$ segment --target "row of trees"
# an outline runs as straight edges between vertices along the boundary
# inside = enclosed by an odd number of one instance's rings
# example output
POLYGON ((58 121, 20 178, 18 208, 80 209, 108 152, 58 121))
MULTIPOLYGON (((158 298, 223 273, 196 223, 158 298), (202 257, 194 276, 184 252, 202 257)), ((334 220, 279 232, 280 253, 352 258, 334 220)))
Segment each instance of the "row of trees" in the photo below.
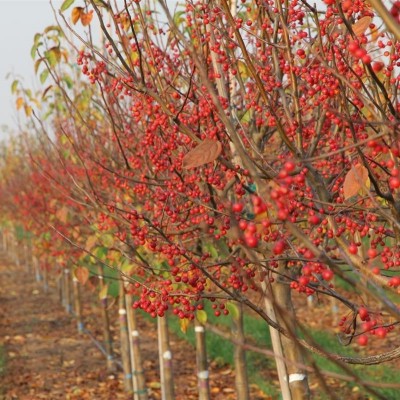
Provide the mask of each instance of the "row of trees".
POLYGON ((400 348, 359 359, 333 353, 314 344, 304 325, 297 318, 292 292, 333 298, 347 309, 341 321, 342 343, 349 344, 356 338, 360 344, 386 338, 398 323, 400 202, 398 70, 400 59, 397 2, 389 12, 379 1, 328 1, 317 7, 306 1, 186 1, 172 9, 169 2, 124 1, 119 7, 103 0, 82 2, 66 1, 58 14, 59 23, 36 35, 31 54, 44 89, 35 94, 16 80, 12 84, 17 106, 29 117, 19 136, 4 146, 1 169, 1 205, 3 219, 21 222, 31 233, 44 269, 68 263, 81 272, 99 263, 129 279, 134 307, 143 309, 155 317, 170 311, 184 321, 194 320, 206 301, 213 302, 216 315, 229 313, 228 304, 240 304, 263 319, 271 330, 284 399, 309 397, 307 375, 302 367, 314 352, 341 363, 372 365, 399 358, 400 348), (337 276, 351 284, 357 295, 345 295, 333 285, 337 276), (94 41, 96 17, 103 35, 101 43, 94 41), (85 25, 86 37, 75 32, 73 24, 85 25))

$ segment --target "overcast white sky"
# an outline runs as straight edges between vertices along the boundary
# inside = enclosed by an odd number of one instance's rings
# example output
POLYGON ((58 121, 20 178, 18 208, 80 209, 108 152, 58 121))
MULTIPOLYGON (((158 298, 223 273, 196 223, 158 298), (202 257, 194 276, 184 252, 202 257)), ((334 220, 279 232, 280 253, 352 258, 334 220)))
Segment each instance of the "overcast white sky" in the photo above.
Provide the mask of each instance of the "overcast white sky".
MULTIPOLYGON (((22 77, 26 85, 31 87, 35 80, 35 76, 30 52, 33 42, 33 37, 35 33, 43 31, 46 26, 54 23, 54 15, 48 0, 0 0, 0 128, 0 139, 5 136, 3 125, 7 125, 11 127, 16 125, 16 114, 10 89, 13 78, 6 79, 6 74, 11 73, 18 77, 22 77)), ((55 0, 53 4, 59 7, 63 1, 55 0)))
MULTIPOLYGON (((6 79, 6 75, 10 73, 24 80, 25 86, 30 88, 39 86, 34 71, 34 63, 30 55, 30 51, 32 46, 35 33, 41 33, 48 26, 55 23, 55 19, 52 8, 50 4, 50 0, 0 0, 0 140, 7 136, 4 125, 8 126, 15 131, 17 123, 17 113, 15 110, 15 99, 11 94, 10 87, 14 77, 6 79)), ((99 30, 95 17, 91 25, 95 35, 99 30)), ((59 9, 63 1, 61 0, 52 0, 55 9, 59 9)), ((177 0, 168 0, 168 5, 172 7, 176 6, 177 0)), ((78 23, 74 28, 82 35, 85 36, 78 23)), ((74 6, 79 6, 83 5, 83 1, 76 0, 74 6)), ((66 11, 66 15, 69 19, 72 7, 66 11)))

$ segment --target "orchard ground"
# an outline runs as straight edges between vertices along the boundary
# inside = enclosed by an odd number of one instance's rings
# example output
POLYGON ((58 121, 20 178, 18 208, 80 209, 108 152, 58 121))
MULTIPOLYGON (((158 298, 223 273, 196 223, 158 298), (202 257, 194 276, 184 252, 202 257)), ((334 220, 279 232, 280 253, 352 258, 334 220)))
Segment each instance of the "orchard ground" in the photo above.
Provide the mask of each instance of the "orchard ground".
MULTIPOLYGON (((82 400, 88 399, 99 400, 130 399, 123 390, 122 373, 108 374, 104 357, 87 335, 78 335, 74 318, 67 314, 59 302, 56 288, 50 283, 50 291, 45 295, 42 285, 36 281, 31 272, 22 267, 18 267, 2 259, 0 265, 0 345, 4 350, 5 365, 0 377, 0 400, 17 400, 59 399, 82 400)), ((176 377, 176 399, 197 399, 197 386, 195 353, 190 344, 172 335, 171 344, 174 356, 174 370, 176 377)), ((156 328, 151 321, 145 318, 139 318, 139 329, 142 334, 141 346, 147 383, 150 391, 150 399, 161 399, 160 391, 156 328)), ((212 398, 218 400, 235 398, 234 387, 234 371, 228 366, 215 363, 211 364, 211 376, 212 398)), ((85 325, 97 338, 101 339, 100 309, 96 303, 96 296, 86 292, 84 296, 84 311, 85 325)), ((262 400, 271 398, 262 393, 257 387, 251 386, 252 399, 262 400)), ((119 326, 115 317, 112 324, 115 343, 115 349, 118 353, 119 326)), ((110 309, 110 314, 117 317, 117 309, 115 303, 110 309)))
MULTIPOLYGON (((122 373, 111 374, 106 370, 104 357, 87 335, 78 335, 75 321, 59 303, 56 287, 51 281, 49 293, 45 294, 41 283, 35 281, 32 272, 23 267, 17 267, 3 258, 0 263, 0 313, 1 358, 0 363, 0 400, 79 399, 113 400, 130 398, 123 392, 122 373)), ((174 356, 175 383, 178 400, 197 399, 197 387, 194 350, 189 342, 183 339, 186 335, 179 331, 179 323, 171 321, 171 328, 174 332, 171 342, 174 356)), ((146 380, 153 400, 161 398, 159 380, 156 330, 151 319, 141 316, 139 320, 146 380)), ((218 355, 215 349, 224 347, 214 341, 214 348, 209 350, 218 356, 210 364, 212 400, 235 399, 234 380, 234 371, 227 363, 229 348, 225 346, 225 353, 218 355)), ((251 384, 251 399, 257 400, 270 399, 279 399, 278 381, 273 361, 248 354, 250 372, 259 369, 255 363, 263 363, 263 375, 251 376, 251 380, 260 384, 268 394, 264 394, 256 384, 251 384)), ((333 339, 322 329, 333 326, 331 304, 315 301, 312 311, 306 304, 299 310, 299 316, 316 334, 316 340, 328 341, 333 339), (318 313, 319 319, 309 317, 314 313, 318 313)), ((84 313, 85 327, 101 340, 100 314, 96 295, 85 291, 84 298, 84 313)), ((395 382, 400 363, 396 362, 384 367, 357 368, 357 372, 366 380, 395 382)), ((334 388, 343 399, 370 399, 358 385, 326 377, 329 386, 334 388)), ((265 339, 265 330, 253 326, 256 320, 247 314, 246 321, 251 330, 257 329, 250 340, 257 343, 265 339)), ((368 354, 381 348, 383 341, 371 340, 367 349, 353 346, 352 351, 368 354)), ((311 386, 314 398, 324 398, 317 380, 312 377, 311 386)), ((338 368, 319 358, 318 363, 322 369, 341 372, 338 368)), ((115 317, 112 326, 116 350, 118 353, 118 325, 115 317)), ((395 389, 385 389, 384 395, 389 399, 395 399, 395 389)), ((110 306, 110 315, 117 316, 116 304, 110 306)), ((392 348, 390 336, 383 345, 392 348)), ((224 318, 212 319, 212 323, 218 320, 223 328, 224 318)))

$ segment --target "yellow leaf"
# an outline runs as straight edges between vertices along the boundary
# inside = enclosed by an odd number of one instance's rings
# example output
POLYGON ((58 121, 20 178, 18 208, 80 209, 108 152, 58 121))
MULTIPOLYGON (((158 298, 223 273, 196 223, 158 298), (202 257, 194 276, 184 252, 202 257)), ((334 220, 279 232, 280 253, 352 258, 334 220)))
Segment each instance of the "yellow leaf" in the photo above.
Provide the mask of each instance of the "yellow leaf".
POLYGON ((28 115, 28 117, 32 115, 32 107, 29 106, 25 104, 24 106, 24 110, 27 117, 28 115))
POLYGON ((102 300, 106 299, 107 298, 108 290, 108 284, 104 284, 104 285, 101 289, 99 293, 99 299, 102 300))
POLYGON ((237 63, 239 72, 242 79, 246 79, 249 78, 250 74, 249 70, 246 64, 242 61, 238 61, 237 63))
POLYGON ((196 313, 196 317, 199 323, 201 323, 203 326, 207 321, 207 313, 203 310, 198 310, 196 313))
POLYGON ((104 247, 111 248, 114 244, 114 238, 112 234, 103 234, 100 238, 100 240, 104 247))
POLYGON ((240 315, 239 313, 239 309, 237 305, 232 302, 228 302, 226 305, 227 308, 233 319, 238 319, 240 315))
POLYGON ((188 327, 190 323, 190 320, 187 318, 182 318, 184 319, 180 319, 180 328, 183 333, 186 334, 187 332, 188 327))

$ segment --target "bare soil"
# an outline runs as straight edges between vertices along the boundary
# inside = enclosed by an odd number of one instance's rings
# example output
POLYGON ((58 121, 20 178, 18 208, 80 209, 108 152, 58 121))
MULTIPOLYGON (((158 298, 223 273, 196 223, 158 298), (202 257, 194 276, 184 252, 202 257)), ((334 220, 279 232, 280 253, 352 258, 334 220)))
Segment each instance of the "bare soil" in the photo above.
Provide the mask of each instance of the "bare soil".
MULTIPOLYGON (((23 266, 17 266, 9 262, 0 253, 0 345, 3 349, 5 365, 0 373, 0 400, 55 400, 59 399, 74 400, 115 400, 132 398, 123 391, 122 371, 111 374, 107 371, 105 358, 88 334, 78 334, 75 318, 66 312, 59 302, 59 297, 55 285, 51 283, 47 294, 43 289, 43 284, 36 281, 31 271, 23 266)), ((176 396, 177 400, 193 400, 198 398, 194 349, 187 343, 171 334, 171 344, 173 353, 176 396)), ((139 318, 139 329, 142 334, 141 347, 146 379, 150 394, 150 400, 157 400, 161 398, 159 376, 157 341, 155 325, 145 319, 139 318)), ((221 400, 235 399, 234 380, 234 372, 230 367, 211 362, 210 369, 212 399, 221 400)), ((83 300, 83 314, 86 328, 101 342, 100 310, 96 298, 93 294, 85 292, 83 300)), ((115 341, 114 346, 117 352, 119 347, 118 339, 117 306, 110 306, 110 312, 113 316, 112 327, 115 341)), ((251 385, 251 399, 258 400, 272 399, 260 391, 257 386, 251 385)), ((271 380, 276 372, 271 371, 271 380)))

